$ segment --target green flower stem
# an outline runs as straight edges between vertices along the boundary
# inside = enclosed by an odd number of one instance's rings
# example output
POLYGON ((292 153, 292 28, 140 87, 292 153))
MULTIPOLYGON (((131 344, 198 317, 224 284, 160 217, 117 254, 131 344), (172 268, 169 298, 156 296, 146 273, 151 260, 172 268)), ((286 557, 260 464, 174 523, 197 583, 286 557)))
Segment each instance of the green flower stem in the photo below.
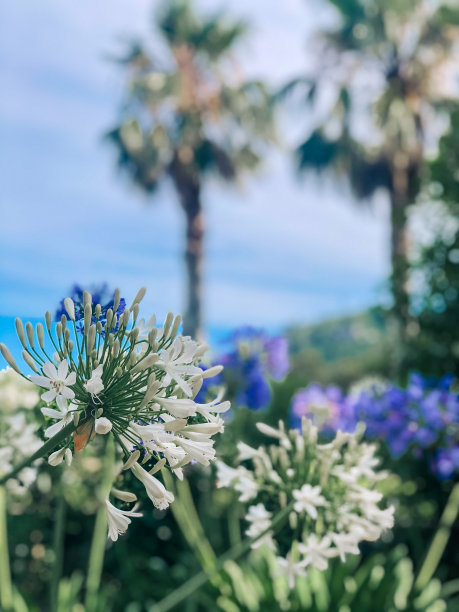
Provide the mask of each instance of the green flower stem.
POLYGON ((282 509, 273 519, 270 526, 256 537, 244 540, 221 556, 217 559, 211 572, 202 571, 191 578, 157 604, 151 608, 151 612, 167 612, 182 602, 210 580, 214 579, 222 570, 227 561, 233 561, 237 559, 245 553, 250 550, 251 546, 269 532, 275 532, 284 522, 293 508, 294 500, 289 505, 282 509))
POLYGON ((430 581, 436 570, 444 552, 450 537, 452 527, 458 517, 459 511, 459 483, 456 483, 451 492, 441 517, 438 528, 428 550, 425 558, 414 585, 417 590, 422 591, 430 581))
POLYGON ((197 512, 195 506, 187 480, 179 481, 175 484, 171 475, 167 470, 163 470, 163 477, 166 488, 173 491, 176 500, 171 505, 171 509, 175 519, 184 537, 199 559, 201 565, 205 571, 209 571, 214 566, 216 559, 215 553, 206 536, 197 512))
POLYGON ((52 572, 50 582, 50 606, 51 612, 58 612, 58 593, 59 583, 62 575, 65 529, 66 501, 61 487, 58 487, 53 537, 54 560, 52 568, 52 572))
POLYGON ((10 571, 9 556, 7 536, 7 519, 6 492, 4 487, 0 487, 0 608, 6 612, 12 610, 13 600, 11 577, 10 571))
POLYGON ((113 435, 109 435, 106 444, 104 460, 104 472, 101 487, 101 504, 97 512, 91 545, 88 566, 88 572, 86 584, 85 612, 95 612, 97 608, 98 593, 100 585, 103 567, 107 537, 107 522, 105 501, 108 497, 113 483, 115 456, 115 448, 113 435))
POLYGON ((68 437, 75 429, 73 421, 67 425, 54 436, 48 440, 34 453, 19 464, 8 473, 0 477, 0 486, 10 479, 16 476, 21 470, 30 465, 36 460, 43 457, 52 451, 58 445, 68 437))

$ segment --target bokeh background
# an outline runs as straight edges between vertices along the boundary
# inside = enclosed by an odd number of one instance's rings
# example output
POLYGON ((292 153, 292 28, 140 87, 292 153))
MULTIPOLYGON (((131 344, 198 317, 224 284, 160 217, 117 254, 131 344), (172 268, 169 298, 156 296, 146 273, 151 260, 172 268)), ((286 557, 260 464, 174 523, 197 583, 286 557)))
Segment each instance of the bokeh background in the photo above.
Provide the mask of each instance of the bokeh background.
MULTIPOLYGON (((148 288, 141 314, 156 313, 160 322, 169 310, 185 314, 185 330, 209 342, 214 360, 227 364, 226 388, 235 406, 220 451, 230 461, 237 439, 256 443, 255 420, 294 422, 299 415, 321 413, 328 429, 366 420, 368 435, 383 441, 380 455, 394 474, 386 485, 399 510, 394 535, 363 552, 362 560, 301 585, 293 595, 270 575, 270 558, 255 554, 244 571, 253 571, 242 588, 236 566, 185 605, 187 610, 367 610, 379 596, 384 610, 457 610, 458 556, 453 544, 458 500, 452 496, 459 468, 459 404, 455 379, 459 364, 459 7, 445 0, 277 0, 111 1, 64 3, 53 0, 32 3, 21 0, 0 6, 0 131, 1 213, 0 236, 0 338, 20 361, 20 345, 13 328, 16 315, 35 322, 78 287, 93 290, 106 283, 107 302, 117 286, 128 301, 142 284, 148 288), (433 570, 432 595, 422 598, 413 585, 445 507, 452 508, 446 528, 450 538, 433 570)), ((195 470, 181 492, 184 505, 191 494, 201 521, 175 513, 149 513, 146 527, 132 525, 127 536, 107 551, 100 610, 146 611, 195 571, 196 558, 206 567, 244 532, 231 494, 214 489, 214 474, 195 470)), ((48 587, 58 555, 52 545, 57 503, 49 472, 10 503, 9 533, 13 578, 28 610, 50 610, 48 587)), ((70 475, 66 484, 67 523, 59 593, 61 610, 81 610, 84 570, 91 536, 97 452, 80 475, 70 475)), ((17 407, 28 408, 18 390, 17 407)))

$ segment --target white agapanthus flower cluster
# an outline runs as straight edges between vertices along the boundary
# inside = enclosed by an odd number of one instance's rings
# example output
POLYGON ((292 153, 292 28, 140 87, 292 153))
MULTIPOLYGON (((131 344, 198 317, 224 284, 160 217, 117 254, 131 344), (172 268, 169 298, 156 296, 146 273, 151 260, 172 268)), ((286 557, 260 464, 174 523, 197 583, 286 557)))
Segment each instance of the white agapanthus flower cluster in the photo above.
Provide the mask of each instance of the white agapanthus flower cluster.
MULTIPOLYGON (((11 368, 7 368, 0 371, 0 475, 7 473, 24 458, 25 453, 32 453, 40 447, 42 443, 36 432, 37 427, 27 420, 27 413, 37 405, 39 400, 39 394, 11 368)), ((36 480, 36 470, 34 466, 23 468, 15 478, 8 481, 6 485, 10 494, 22 498, 27 491, 29 486, 36 480)))
MULTIPOLYGON (((131 303, 118 317, 116 312, 120 303, 120 294, 116 289, 113 307, 107 311, 105 325, 99 320, 102 308, 99 304, 93 305, 90 293, 84 292, 84 324, 80 335, 75 324, 75 305, 69 297, 63 300, 68 316, 62 315, 61 321, 52 327, 50 312, 45 313, 45 326, 38 322, 35 332, 31 323, 24 324, 16 318, 16 329, 23 348, 23 358, 35 373, 27 379, 47 390, 40 397, 51 406, 41 410, 52 422, 45 431, 45 437, 59 439, 59 447, 47 459, 52 466, 64 461, 71 462, 73 452, 81 451, 97 435, 113 435, 118 449, 124 454, 124 470, 129 469, 143 484, 155 507, 165 509, 174 500, 173 495, 154 474, 164 468, 172 470, 179 478, 183 478, 182 467, 193 461, 206 465, 215 458, 213 435, 223 431, 224 423, 221 414, 230 408, 229 402, 221 402, 220 396, 210 403, 200 404, 194 401, 204 379, 218 374, 223 367, 217 366, 204 370, 199 365, 208 346, 178 334, 182 318, 169 313, 162 328, 156 328, 154 316, 147 322, 138 319, 140 302, 146 291, 142 288, 131 303)), ((140 516, 133 510, 119 510, 107 500, 107 514, 109 521, 109 535, 114 540, 126 530, 132 516, 140 516)), ((11 367, 24 376, 7 348, 0 344, 1 352, 11 367)), ((114 495, 125 502, 136 501, 133 494, 114 490, 114 495)))
POLYGON ((250 503, 245 517, 249 525, 246 534, 255 539, 252 548, 265 544, 278 554, 279 571, 287 574, 291 587, 296 577, 306 575, 308 568, 327 569, 329 558, 340 557, 344 562, 346 554, 359 554, 359 542, 364 540, 373 541, 379 538, 383 531, 393 526, 394 507, 381 509, 382 494, 376 489, 377 483, 386 477, 388 473, 376 470, 379 462, 375 456, 376 446, 361 442, 361 433, 343 433, 339 431, 331 442, 319 443, 318 430, 310 420, 303 419, 301 432, 297 430, 286 431, 281 421, 278 429, 259 423, 258 428, 262 433, 276 440, 276 444, 256 449, 242 443, 238 443, 239 465, 235 469, 218 461, 218 486, 231 486, 238 492, 240 501, 250 503), (288 519, 277 529, 271 529, 272 521, 283 509, 288 509, 288 519))

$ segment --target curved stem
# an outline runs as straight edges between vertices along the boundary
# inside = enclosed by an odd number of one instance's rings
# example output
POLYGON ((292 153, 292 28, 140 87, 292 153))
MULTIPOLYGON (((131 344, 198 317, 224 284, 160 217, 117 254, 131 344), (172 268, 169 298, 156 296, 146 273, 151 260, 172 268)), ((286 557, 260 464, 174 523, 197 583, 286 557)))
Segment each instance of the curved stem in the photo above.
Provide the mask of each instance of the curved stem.
POLYGON ((459 483, 456 483, 451 492, 441 517, 438 528, 429 548, 414 585, 417 590, 423 590, 430 581, 436 570, 449 540, 452 527, 458 516, 459 512, 459 483))
POLYGON ((212 572, 208 572, 202 571, 191 578, 157 604, 151 608, 151 612, 167 612, 179 604, 210 580, 216 577, 221 571, 227 561, 238 559, 241 555, 250 550, 251 546, 269 532, 275 532, 282 524, 288 516, 292 509, 294 503, 293 501, 278 513, 272 521, 270 526, 256 537, 247 539, 242 541, 217 559, 212 572))
POLYGON ((10 572, 9 555, 7 535, 7 518, 6 495, 4 487, 0 487, 0 608, 6 612, 12 610, 13 600, 11 576, 10 572))
POLYGON ((88 565, 88 572, 86 584, 85 609, 86 612, 95 612, 97 608, 97 602, 103 567, 107 537, 107 522, 105 501, 108 497, 113 483, 113 469, 115 458, 115 449, 113 436, 109 434, 105 448, 104 471, 101 494, 102 502, 96 515, 88 565))
POLYGON ((45 442, 37 451, 27 458, 22 461, 19 465, 14 468, 7 474, 0 476, 0 486, 2 485, 11 478, 15 477, 21 470, 30 465, 36 460, 45 456, 70 435, 75 429, 73 421, 67 425, 54 436, 45 442))

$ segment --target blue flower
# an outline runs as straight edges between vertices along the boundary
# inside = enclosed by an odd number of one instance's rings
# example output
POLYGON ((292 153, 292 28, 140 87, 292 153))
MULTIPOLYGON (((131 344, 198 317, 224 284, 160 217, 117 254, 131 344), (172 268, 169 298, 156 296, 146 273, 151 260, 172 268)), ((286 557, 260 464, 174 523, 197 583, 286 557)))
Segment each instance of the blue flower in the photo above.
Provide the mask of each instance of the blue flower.
POLYGON ((366 426, 366 436, 371 439, 379 439, 385 442, 390 453, 396 459, 409 453, 416 458, 427 458, 433 472, 440 478, 451 478, 459 469, 459 396, 450 389, 454 378, 448 375, 439 381, 426 379, 417 374, 412 374, 406 390, 389 383, 382 385, 374 385, 362 391, 358 395, 347 396, 334 386, 324 388, 319 385, 311 385, 307 388, 299 391, 293 398, 291 409, 291 419, 294 427, 298 425, 303 415, 315 418, 324 433, 340 430, 352 430, 358 421, 363 421, 366 426))
MULTIPOLYGON (((287 340, 282 336, 270 337, 264 331, 248 326, 235 329, 225 343, 229 345, 229 350, 214 361, 224 365, 224 371, 217 379, 213 378, 212 385, 223 384, 227 387, 228 395, 233 398, 234 405, 242 405, 254 410, 264 409, 269 404, 271 397, 270 379, 278 380, 284 377, 289 368, 287 340)), ((209 390, 209 384, 206 379, 201 390, 196 401, 204 401, 209 390)))
MULTIPOLYGON (((114 305, 114 291, 109 291, 107 283, 92 286, 87 289, 92 296, 93 310, 92 321, 93 325, 99 321, 104 326, 106 322, 106 314, 109 309, 113 309, 114 305), (94 309, 96 304, 101 304, 101 315, 96 319, 94 309)), ((77 331, 83 333, 84 308, 83 299, 84 288, 77 284, 73 284, 68 297, 71 297, 75 306, 75 318, 77 331)), ((55 314, 55 320, 60 321, 62 315, 67 315, 63 298, 60 302, 59 306, 55 314)), ((124 312, 126 305, 124 298, 121 298, 117 309, 115 313, 119 319, 120 315, 124 312)), ((115 332, 118 328, 118 322, 115 328, 115 332)))

